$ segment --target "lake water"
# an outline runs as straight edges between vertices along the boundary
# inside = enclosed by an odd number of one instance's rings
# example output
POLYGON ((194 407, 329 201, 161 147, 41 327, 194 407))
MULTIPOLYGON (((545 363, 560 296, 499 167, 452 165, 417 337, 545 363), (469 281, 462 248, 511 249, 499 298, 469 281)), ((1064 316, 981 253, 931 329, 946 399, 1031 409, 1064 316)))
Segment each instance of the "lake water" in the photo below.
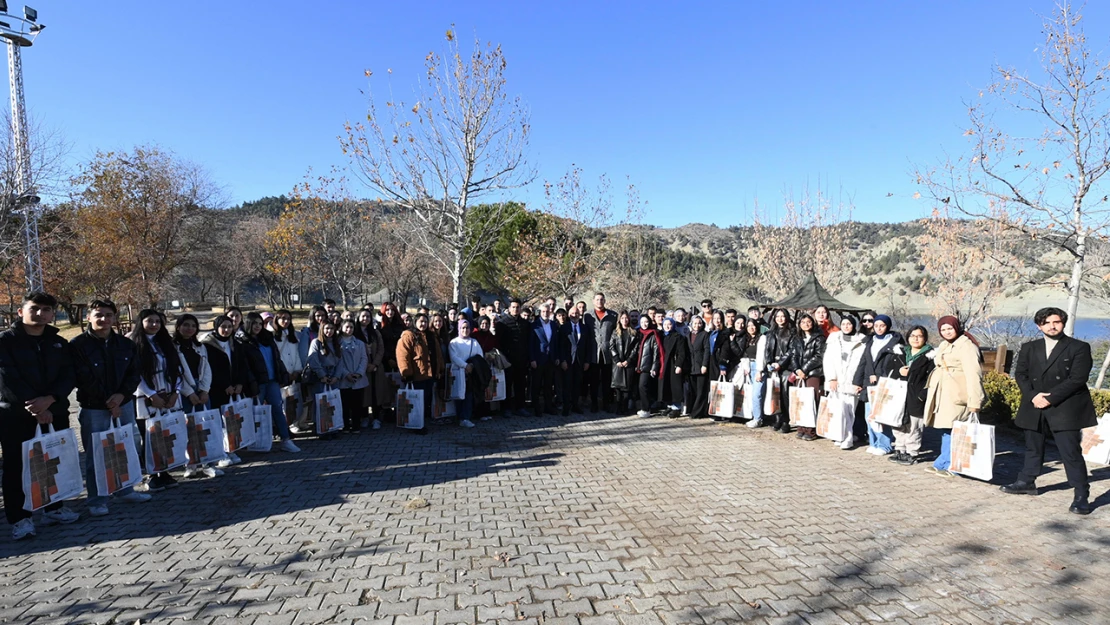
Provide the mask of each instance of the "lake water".
MULTIPOLYGON (((1088 342, 1106 340, 1110 339, 1110 319, 1092 318, 1079 318, 1076 322, 1074 337, 1088 342)), ((992 320, 993 325, 1002 333, 1012 335, 1024 335, 1034 339, 1042 335, 1030 316, 1028 317, 997 317, 992 320)), ((903 331, 916 324, 922 325, 929 329, 931 335, 935 334, 936 324, 936 317, 914 317, 904 324, 896 323, 897 329, 903 331)), ((970 330, 975 335, 975 329, 970 330)))

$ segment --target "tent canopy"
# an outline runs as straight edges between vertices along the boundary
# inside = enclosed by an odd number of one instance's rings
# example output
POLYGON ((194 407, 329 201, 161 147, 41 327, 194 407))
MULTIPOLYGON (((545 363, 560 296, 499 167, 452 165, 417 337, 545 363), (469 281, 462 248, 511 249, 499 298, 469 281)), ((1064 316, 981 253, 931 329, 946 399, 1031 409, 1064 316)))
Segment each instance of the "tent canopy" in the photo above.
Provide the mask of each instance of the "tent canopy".
POLYGON ((867 310, 866 308, 854 307, 839 301, 828 292, 818 281, 814 273, 810 273, 803 281, 795 293, 780 301, 763 305, 765 309, 783 308, 788 309, 812 309, 820 305, 824 305, 831 310, 839 312, 861 312, 867 310))

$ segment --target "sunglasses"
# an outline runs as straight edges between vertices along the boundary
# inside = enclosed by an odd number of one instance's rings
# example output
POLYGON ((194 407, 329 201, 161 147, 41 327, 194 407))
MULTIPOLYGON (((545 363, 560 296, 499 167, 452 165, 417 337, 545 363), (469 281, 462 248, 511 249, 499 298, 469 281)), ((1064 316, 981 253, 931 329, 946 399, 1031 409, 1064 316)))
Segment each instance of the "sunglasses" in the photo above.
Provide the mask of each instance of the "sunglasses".
POLYGON ((861 321, 864 323, 874 323, 874 319, 873 319, 866 318, 861 321))

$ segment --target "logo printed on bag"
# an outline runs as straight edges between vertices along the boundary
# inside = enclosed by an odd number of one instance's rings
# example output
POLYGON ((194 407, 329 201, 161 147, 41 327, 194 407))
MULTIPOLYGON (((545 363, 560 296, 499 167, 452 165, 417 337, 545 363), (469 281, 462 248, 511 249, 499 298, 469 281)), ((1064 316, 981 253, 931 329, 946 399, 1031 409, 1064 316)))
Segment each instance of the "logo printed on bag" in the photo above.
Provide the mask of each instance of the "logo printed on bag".
POLYGON ((168 467, 173 465, 176 461, 173 451, 174 446, 177 436, 169 430, 163 427, 162 423, 159 421, 154 423, 150 427, 150 441, 155 467, 168 467))
POLYGON ((406 394, 399 394, 396 399, 397 424, 403 427, 408 425, 410 420, 410 416, 414 407, 406 394))
POLYGON ((225 435, 228 443, 227 447, 232 450, 236 450, 242 447, 242 438, 243 416, 235 412, 234 408, 229 406, 224 415, 225 435))
POLYGON ((335 407, 324 397, 319 398, 319 404, 318 408, 320 417, 320 422, 319 427, 320 433, 326 433, 331 431, 334 427, 334 421, 335 407))
POLYGON ((211 429, 202 423, 197 423, 190 417, 189 421, 188 438, 188 446, 189 456, 195 460, 208 457, 207 442, 211 436, 211 429))
POLYGON ((59 471, 60 458, 49 456, 44 450, 41 442, 34 442, 31 453, 27 459, 30 468, 31 482, 31 496, 34 508, 37 509, 50 503, 53 495, 57 494, 58 490, 55 479, 59 471))
POLYGON ((116 442, 116 432, 107 432, 101 442, 105 471, 105 475, 109 484, 109 492, 119 491, 129 479, 127 445, 123 442, 116 442))
POLYGON ((958 470, 971 466, 971 461, 977 447, 970 433, 965 430, 958 436, 953 433, 951 444, 952 445, 951 458, 951 464, 954 469, 958 470))
POLYGON ((1081 444, 1082 454, 1089 454, 1091 450, 1105 442, 1097 433, 1097 428, 1084 428, 1081 444))

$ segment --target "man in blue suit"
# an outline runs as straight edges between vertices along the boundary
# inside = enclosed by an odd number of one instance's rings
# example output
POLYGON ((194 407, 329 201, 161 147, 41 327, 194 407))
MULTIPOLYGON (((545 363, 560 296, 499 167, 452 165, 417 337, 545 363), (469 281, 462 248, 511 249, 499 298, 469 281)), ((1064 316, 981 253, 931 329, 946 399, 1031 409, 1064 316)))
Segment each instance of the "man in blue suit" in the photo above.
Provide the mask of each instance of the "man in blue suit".
POLYGON ((539 416, 544 412, 555 414, 553 385, 554 363, 556 356, 555 347, 559 332, 552 318, 553 313, 551 305, 545 304, 539 308, 539 315, 533 325, 530 341, 529 354, 532 380, 531 397, 535 416, 539 416), (541 394, 543 398, 542 408, 540 401, 541 394))

